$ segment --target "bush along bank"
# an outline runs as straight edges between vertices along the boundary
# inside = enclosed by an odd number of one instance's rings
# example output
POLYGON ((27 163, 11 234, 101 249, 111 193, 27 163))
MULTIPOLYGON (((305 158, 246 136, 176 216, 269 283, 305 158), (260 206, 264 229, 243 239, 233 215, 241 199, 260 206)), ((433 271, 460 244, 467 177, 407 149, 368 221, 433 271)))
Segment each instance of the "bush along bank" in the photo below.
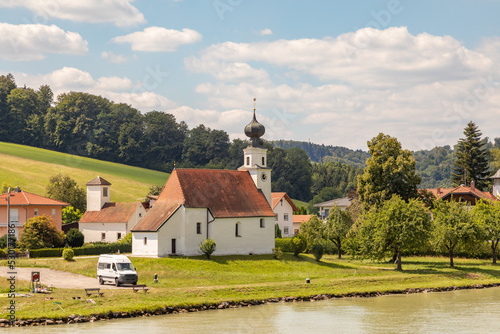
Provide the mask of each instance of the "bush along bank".
POLYGON ((217 303, 213 303, 182 306, 172 306, 157 308, 153 310, 140 310, 128 312, 109 312, 87 316, 77 315, 73 314, 67 317, 56 318, 52 319, 47 318, 33 319, 18 319, 12 324, 6 319, 0 319, 0 327, 42 326, 61 324, 82 323, 123 318, 142 317, 147 317, 157 315, 173 314, 195 312, 210 310, 245 307, 284 302, 320 301, 341 298, 362 298, 375 297, 394 294, 408 294, 423 293, 442 292, 469 289, 480 289, 494 287, 499 287, 500 283, 491 283, 489 284, 475 284, 460 286, 455 286, 436 288, 412 288, 397 290, 391 290, 376 292, 355 292, 343 294, 322 294, 309 296, 273 298, 258 300, 228 301, 217 303))

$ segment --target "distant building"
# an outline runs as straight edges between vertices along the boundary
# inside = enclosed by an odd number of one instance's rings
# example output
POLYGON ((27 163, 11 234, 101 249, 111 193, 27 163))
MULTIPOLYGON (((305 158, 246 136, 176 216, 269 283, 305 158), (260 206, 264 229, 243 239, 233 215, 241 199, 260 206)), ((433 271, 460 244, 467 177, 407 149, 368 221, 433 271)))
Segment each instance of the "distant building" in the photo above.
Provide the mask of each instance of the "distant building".
POLYGON ((493 180, 493 184, 492 195, 496 197, 498 199, 500 199, 500 169, 491 177, 493 180))
POLYGON ((328 216, 330 211, 334 205, 338 206, 341 210, 346 210, 353 198, 345 197, 343 198, 335 199, 328 201, 320 203, 314 204, 314 207, 318 207, 319 209, 318 215, 320 219, 325 220, 328 216))
POLYGON ((302 224, 306 222, 315 215, 293 215, 293 231, 294 235, 300 233, 300 229, 301 225, 302 224))
POLYGON ((115 203, 110 201, 111 184, 99 176, 87 183, 87 210, 81 218, 79 222, 79 230, 84 234, 85 242, 95 242, 99 241, 108 242, 116 242, 129 233, 134 226, 143 218, 146 213, 144 206, 140 202, 120 203, 115 203))
POLYGON ((272 202, 272 208, 275 214, 275 223, 278 224, 282 234, 282 237, 293 237, 293 212, 299 210, 288 195, 284 192, 274 192, 271 194, 272 202))
POLYGON ((69 204, 21 190, 18 186, 12 192, 0 195, 0 236, 7 234, 7 215, 8 217, 7 209, 8 203, 6 198, 10 198, 10 223, 15 225, 15 234, 17 239, 20 233, 23 229, 24 223, 29 219, 33 217, 44 215, 51 218, 55 224, 56 228, 61 231, 62 229, 62 208, 69 205, 69 204))
POLYGON ((454 188, 445 188, 425 189, 435 195, 437 199, 461 201, 473 206, 480 200, 485 200, 489 202, 498 200, 492 193, 486 192, 481 191, 475 187, 474 181, 472 181, 470 186, 466 186, 462 185, 454 188))

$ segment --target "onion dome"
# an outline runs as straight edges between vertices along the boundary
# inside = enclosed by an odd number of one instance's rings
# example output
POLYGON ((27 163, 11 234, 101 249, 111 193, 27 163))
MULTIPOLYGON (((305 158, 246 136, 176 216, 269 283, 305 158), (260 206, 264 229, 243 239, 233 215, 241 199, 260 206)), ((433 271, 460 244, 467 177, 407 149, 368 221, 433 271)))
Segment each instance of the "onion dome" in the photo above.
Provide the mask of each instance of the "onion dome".
POLYGON ((259 138, 264 135, 265 131, 265 127, 260 123, 256 120, 255 106, 255 102, 256 100, 254 97, 254 103, 253 118, 251 122, 245 127, 245 135, 250 138, 248 142, 249 143, 249 147, 257 147, 262 148, 263 146, 263 140, 259 138))

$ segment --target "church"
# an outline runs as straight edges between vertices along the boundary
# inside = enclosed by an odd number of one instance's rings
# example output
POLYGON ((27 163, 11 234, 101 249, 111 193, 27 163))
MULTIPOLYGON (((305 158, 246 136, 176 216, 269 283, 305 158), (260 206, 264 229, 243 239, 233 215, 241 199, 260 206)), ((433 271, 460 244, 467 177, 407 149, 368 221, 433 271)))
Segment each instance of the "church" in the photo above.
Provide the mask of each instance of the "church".
POLYGON ((199 246, 208 237, 216 242, 216 250, 212 255, 255 254, 271 254, 274 247, 275 215, 271 207, 271 170, 267 165, 267 155, 261 138, 265 132, 264 126, 257 121, 254 107, 252 120, 245 128, 245 133, 249 138, 248 147, 244 149, 244 164, 237 170, 185 169, 174 169, 153 206, 144 217, 132 230, 132 255, 137 256, 163 257, 175 255, 192 256, 200 255, 199 246))

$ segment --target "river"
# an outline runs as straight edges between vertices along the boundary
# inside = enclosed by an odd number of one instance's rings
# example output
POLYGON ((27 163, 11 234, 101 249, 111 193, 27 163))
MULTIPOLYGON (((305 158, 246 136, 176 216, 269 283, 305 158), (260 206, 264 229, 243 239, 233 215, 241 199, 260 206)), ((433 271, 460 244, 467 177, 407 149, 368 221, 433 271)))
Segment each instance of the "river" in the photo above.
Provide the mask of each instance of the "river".
POLYGON ((310 302, 278 303, 249 307, 139 318, 122 319, 90 323, 36 327, 9 328, 9 333, 66 333, 70 334, 97 333, 145 333, 149 334, 164 333, 311 333, 500 333, 500 288, 483 289, 436 293, 403 295, 393 295, 370 298, 349 298, 310 302))

